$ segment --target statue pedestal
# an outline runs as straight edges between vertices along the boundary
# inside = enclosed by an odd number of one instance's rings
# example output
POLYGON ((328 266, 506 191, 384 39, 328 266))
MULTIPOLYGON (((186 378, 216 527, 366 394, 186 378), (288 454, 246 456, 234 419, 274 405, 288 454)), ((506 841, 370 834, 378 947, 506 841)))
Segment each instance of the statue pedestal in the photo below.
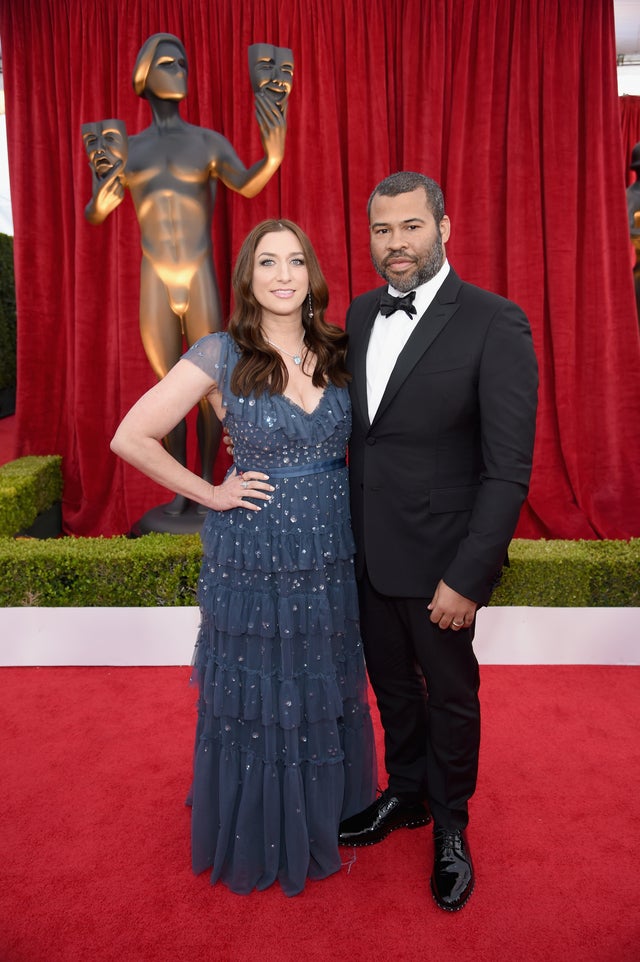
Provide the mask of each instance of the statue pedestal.
POLYGON ((147 511, 139 521, 135 523, 131 530, 131 537, 137 537, 154 532, 160 532, 176 534, 196 534, 200 532, 207 511, 194 502, 188 502, 186 509, 179 514, 167 514, 165 509, 168 505, 161 505, 147 511))

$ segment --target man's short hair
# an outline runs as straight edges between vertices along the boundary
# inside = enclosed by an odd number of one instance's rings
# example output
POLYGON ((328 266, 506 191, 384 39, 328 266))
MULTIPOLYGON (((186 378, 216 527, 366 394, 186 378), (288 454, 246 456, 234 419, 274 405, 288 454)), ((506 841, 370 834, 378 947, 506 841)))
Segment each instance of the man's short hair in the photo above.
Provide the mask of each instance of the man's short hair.
POLYGON ((368 200, 367 213, 370 220, 372 202, 375 196, 396 196, 404 193, 408 193, 420 188, 425 190, 427 205, 433 215, 436 225, 439 225, 445 213, 444 196, 440 185, 432 179, 420 173, 409 171, 400 171, 385 178, 375 187, 368 200))

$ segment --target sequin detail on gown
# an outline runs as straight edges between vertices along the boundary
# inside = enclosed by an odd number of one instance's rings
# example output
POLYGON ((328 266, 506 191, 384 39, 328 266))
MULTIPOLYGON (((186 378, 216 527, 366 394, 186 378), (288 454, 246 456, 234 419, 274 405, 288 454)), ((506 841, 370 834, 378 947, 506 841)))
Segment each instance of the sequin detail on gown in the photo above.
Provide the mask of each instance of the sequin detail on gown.
POLYGON ((329 384, 315 410, 309 414, 282 395, 239 398, 229 390, 229 380, 238 356, 232 339, 225 333, 204 337, 185 356, 212 376, 221 388, 237 466, 245 470, 272 471, 273 497, 258 513, 242 509, 207 513, 202 530, 204 555, 199 584, 201 623, 194 659, 194 672, 200 691, 192 793, 192 862, 195 873, 211 868, 211 876, 241 895, 279 881, 288 896, 302 891, 307 878, 320 879, 340 870, 341 860, 337 842, 339 821, 365 808, 375 798, 376 774, 374 741, 367 700, 367 685, 359 630, 345 453, 351 425, 348 391, 329 384))

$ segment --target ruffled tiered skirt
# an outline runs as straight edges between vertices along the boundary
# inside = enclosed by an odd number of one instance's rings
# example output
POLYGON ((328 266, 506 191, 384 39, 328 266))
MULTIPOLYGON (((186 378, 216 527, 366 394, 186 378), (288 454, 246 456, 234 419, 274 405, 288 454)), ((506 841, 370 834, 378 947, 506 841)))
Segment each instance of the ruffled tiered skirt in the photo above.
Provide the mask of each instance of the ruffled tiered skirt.
POLYGON ((199 585, 201 625, 193 664, 199 695, 192 795, 192 860, 195 873, 211 869, 211 878, 242 894, 265 888, 278 880, 288 896, 301 892, 307 879, 321 879, 339 870, 341 862, 337 841, 339 821, 366 807, 375 797, 376 775, 375 754, 359 625, 345 468, 300 477, 271 479, 277 487, 271 503, 260 512, 241 510, 208 514, 203 529, 204 558, 199 585))

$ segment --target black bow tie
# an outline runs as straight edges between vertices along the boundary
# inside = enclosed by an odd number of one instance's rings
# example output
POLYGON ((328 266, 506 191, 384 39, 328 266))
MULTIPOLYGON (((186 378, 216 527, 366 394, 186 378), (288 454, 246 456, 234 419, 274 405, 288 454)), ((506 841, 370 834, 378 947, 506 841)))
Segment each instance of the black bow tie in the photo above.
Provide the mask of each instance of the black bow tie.
POLYGON ((413 304, 416 292, 412 291, 402 297, 396 297, 392 295, 387 291, 384 291, 381 297, 379 312, 384 316, 388 316, 399 310, 404 310, 410 317, 418 312, 413 304))

